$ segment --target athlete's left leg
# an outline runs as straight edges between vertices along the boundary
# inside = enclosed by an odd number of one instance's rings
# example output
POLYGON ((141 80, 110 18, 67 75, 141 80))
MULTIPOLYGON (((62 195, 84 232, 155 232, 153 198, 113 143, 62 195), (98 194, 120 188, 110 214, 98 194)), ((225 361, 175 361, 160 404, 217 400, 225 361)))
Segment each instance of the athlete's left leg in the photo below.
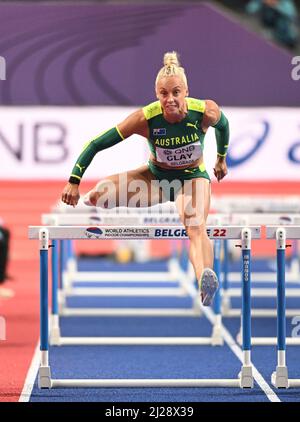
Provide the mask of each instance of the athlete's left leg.
POLYGON ((194 268, 201 292, 203 304, 210 305, 214 295, 218 287, 218 283, 217 278, 213 270, 213 250, 211 242, 208 237, 206 229, 206 220, 208 215, 210 204, 210 182, 204 178, 196 178, 184 182, 183 190, 177 195, 176 204, 180 217, 186 229, 190 242, 189 257, 194 268))

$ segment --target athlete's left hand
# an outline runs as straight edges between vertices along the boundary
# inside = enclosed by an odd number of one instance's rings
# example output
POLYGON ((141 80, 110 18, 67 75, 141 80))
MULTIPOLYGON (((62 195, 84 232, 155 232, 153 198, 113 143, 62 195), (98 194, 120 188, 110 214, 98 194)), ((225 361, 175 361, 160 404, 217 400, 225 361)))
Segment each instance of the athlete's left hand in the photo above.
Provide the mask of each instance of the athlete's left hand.
POLYGON ((214 174, 218 181, 219 182, 226 176, 228 172, 227 168, 226 161, 225 157, 222 157, 218 156, 218 157, 215 164, 214 170, 214 174))

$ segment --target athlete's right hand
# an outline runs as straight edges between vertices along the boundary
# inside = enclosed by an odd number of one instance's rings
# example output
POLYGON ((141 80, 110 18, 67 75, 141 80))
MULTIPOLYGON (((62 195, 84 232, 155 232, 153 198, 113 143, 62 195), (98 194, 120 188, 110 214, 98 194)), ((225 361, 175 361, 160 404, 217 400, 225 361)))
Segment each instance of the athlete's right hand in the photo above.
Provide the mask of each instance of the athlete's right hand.
POLYGON ((64 187, 61 198, 62 202, 63 202, 74 207, 76 206, 79 200, 80 196, 79 189, 79 185, 70 183, 66 183, 68 184, 64 187))

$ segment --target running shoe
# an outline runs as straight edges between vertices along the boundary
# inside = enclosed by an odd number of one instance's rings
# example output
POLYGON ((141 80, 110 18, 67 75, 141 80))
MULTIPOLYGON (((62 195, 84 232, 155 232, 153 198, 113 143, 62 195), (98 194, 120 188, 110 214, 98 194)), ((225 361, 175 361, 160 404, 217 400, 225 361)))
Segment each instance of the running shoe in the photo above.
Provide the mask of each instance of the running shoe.
POLYGON ((202 275, 199 284, 202 302, 203 306, 210 306, 212 303, 215 294, 217 290, 219 285, 217 277, 215 273, 212 269, 208 268, 205 268, 202 273, 202 275))

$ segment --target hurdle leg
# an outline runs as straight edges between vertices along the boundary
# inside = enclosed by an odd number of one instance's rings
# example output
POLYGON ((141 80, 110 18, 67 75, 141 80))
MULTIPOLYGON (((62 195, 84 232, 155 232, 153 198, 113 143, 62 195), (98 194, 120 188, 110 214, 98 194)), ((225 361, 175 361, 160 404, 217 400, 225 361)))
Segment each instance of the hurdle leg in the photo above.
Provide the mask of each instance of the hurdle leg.
POLYGON ((179 278, 180 282, 180 287, 185 295, 191 296, 193 303, 193 308, 196 316, 202 314, 201 307, 201 301, 199 296, 195 289, 195 282, 196 282, 194 269, 190 260, 188 251, 189 247, 188 241, 186 239, 182 239, 180 243, 181 248, 178 252, 178 257, 175 264, 174 261, 174 270, 179 278))
POLYGON ((230 297, 228 293, 228 263, 229 259, 228 246, 228 240, 224 238, 223 243, 223 253, 222 268, 223 280, 222 285, 223 289, 222 294, 222 304, 221 306, 222 314, 225 315, 228 313, 231 308, 231 304, 230 297))
POLYGON ((292 252, 291 261, 290 272, 292 276, 293 281, 299 282, 300 281, 299 278, 300 267, 299 262, 299 256, 298 239, 293 239, 292 242, 292 252))
POLYGON ((240 374, 240 386, 243 388, 253 388, 253 379, 251 357, 251 233, 250 229, 246 228, 242 230, 242 278, 243 282, 242 289, 242 338, 243 342, 242 346, 243 352, 243 363, 240 374))
POLYGON ((49 362, 48 352, 49 348, 48 343, 48 250, 49 234, 47 229, 41 229, 39 233, 40 247, 40 341, 41 361, 39 371, 38 382, 39 388, 51 388, 51 376, 49 362))
POLYGON ((58 241, 53 239, 52 244, 51 264, 52 288, 52 309, 50 325, 50 334, 49 341, 51 345, 60 345, 60 329, 59 325, 58 292, 58 241))
POLYGON ((74 244, 72 240, 68 238, 67 243, 67 269, 68 273, 75 273, 77 270, 77 263, 75 254, 74 249, 74 244))
POLYGON ((278 388, 289 388, 288 371, 286 364, 286 318, 285 287, 285 260, 286 238, 286 233, 284 228, 278 228, 276 232, 277 256, 277 362, 276 371, 272 374, 271 381, 274 386, 278 388))
MULTIPOLYGON (((215 315, 215 319, 212 334, 212 345, 215 346, 220 345, 220 346, 224 344, 224 340, 222 336, 222 327, 221 304, 220 285, 219 283, 219 287, 215 295, 213 306, 214 311, 215 315)), ((221 263, 221 240, 217 239, 214 242, 214 270, 217 275, 220 284, 221 263)))
POLYGON ((192 264, 189 258, 189 252, 188 254, 189 246, 189 239, 183 239, 182 244, 181 255, 179 261, 178 259, 175 266, 174 264, 174 270, 178 277, 178 271, 182 273, 181 277, 183 281, 182 283, 182 287, 187 294, 191 296, 192 300, 192 308, 195 315, 199 316, 203 314, 201 300, 200 296, 198 292, 198 283, 195 276, 195 272, 192 264))
POLYGON ((60 270, 59 272, 60 276, 58 294, 59 314, 63 314, 64 309, 66 305, 65 304, 65 293, 64 289, 65 287, 64 283, 65 265, 65 241, 63 240, 59 240, 59 266, 60 270))
POLYGON ((65 307, 65 299, 67 294, 72 291, 72 284, 76 276, 77 270, 77 264, 74 252, 74 247, 73 242, 70 238, 65 240, 61 241, 61 266, 62 288, 61 292, 62 298, 62 306, 65 307))

